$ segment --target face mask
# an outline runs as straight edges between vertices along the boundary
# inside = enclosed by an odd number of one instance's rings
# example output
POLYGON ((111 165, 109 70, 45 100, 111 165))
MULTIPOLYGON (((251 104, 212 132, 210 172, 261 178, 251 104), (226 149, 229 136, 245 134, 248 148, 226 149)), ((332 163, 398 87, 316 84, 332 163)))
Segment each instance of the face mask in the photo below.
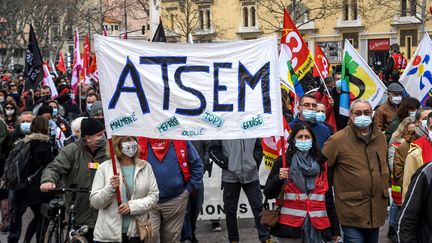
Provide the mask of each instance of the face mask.
POLYGON ((370 126, 370 125, 372 122, 372 118, 369 116, 362 115, 362 116, 355 117, 354 121, 354 125, 357 127, 364 128, 370 126))
POLYGON ((302 114, 305 120, 311 122, 315 122, 316 120, 316 111, 310 110, 303 110, 302 114))
POLYGON ((97 148, 101 148, 101 147, 105 146, 107 140, 105 135, 104 133, 100 139, 96 141, 95 145, 97 148))
POLYGON ((91 103, 87 103, 86 106, 87 111, 90 112, 91 110, 91 106, 92 108, 93 103, 89 104, 91 103))
POLYGON ((326 116, 324 112, 317 112, 316 115, 316 120, 318 123, 322 123, 326 120, 326 116))
POLYGON ((410 110, 409 115, 411 118, 415 118, 416 112, 416 111, 411 112, 410 110))
POLYGON ((26 134, 30 132, 30 129, 31 123, 27 122, 22 122, 24 123, 20 123, 20 128, 23 133, 26 134))
POLYGON ((81 101, 82 100, 85 100, 86 98, 86 96, 80 96, 81 101))
POLYGON ((427 131, 427 120, 423 120, 421 121, 423 129, 426 129, 427 131))
POLYGON ((7 116, 11 116, 14 115, 15 111, 16 110, 6 110, 6 114, 7 116))
POLYGON ((0 102, 4 102, 5 99, 4 96, 0 96, 0 102))
POLYGON ((401 103, 402 99, 402 96, 395 96, 391 98, 393 104, 397 105, 401 103))
POLYGON ((303 141, 304 140, 298 140, 296 139, 295 145, 297 149, 303 152, 305 152, 309 150, 312 146, 312 139, 308 139, 303 141))
POLYGON ((41 96, 40 99, 42 101, 50 100, 49 99, 50 96, 48 95, 43 95, 45 96, 41 96))
POLYGON ((57 108, 53 108, 53 111, 52 116, 56 117, 58 114, 58 109, 57 108))
POLYGON ((339 90, 341 90, 341 80, 337 80, 336 83, 336 88, 339 90))
POLYGON ((125 142, 121 143, 122 147, 122 148, 121 152, 128 157, 132 158, 136 153, 138 148, 137 143, 136 141, 128 141, 130 142, 125 142))
POLYGON ((428 133, 429 137, 429 140, 432 141, 432 131, 429 131, 429 135, 428 133))

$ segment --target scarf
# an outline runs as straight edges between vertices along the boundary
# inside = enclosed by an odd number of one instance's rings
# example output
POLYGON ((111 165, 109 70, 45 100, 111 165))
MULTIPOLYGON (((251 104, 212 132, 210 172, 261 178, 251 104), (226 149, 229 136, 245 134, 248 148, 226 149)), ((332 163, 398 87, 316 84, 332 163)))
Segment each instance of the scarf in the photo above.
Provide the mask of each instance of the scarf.
POLYGON ((293 182, 303 193, 307 193, 311 191, 315 188, 315 176, 319 174, 320 170, 320 166, 317 161, 315 161, 312 157, 307 154, 309 153, 303 153, 298 151, 293 154, 291 165, 289 172, 289 179, 293 181, 293 182))
POLYGON ((170 140, 166 139, 149 139, 149 142, 157 159, 160 161, 162 161, 169 149, 170 140))
MULTIPOLYGON (((320 172, 320 164, 316 161, 306 152, 306 153, 298 151, 293 154, 291 165, 289 172, 289 179, 304 193, 308 193, 315 189, 315 178, 320 172)), ((308 214, 306 218, 302 228, 304 236, 304 243, 318 243, 322 242, 321 234, 318 230, 314 228, 308 214)))

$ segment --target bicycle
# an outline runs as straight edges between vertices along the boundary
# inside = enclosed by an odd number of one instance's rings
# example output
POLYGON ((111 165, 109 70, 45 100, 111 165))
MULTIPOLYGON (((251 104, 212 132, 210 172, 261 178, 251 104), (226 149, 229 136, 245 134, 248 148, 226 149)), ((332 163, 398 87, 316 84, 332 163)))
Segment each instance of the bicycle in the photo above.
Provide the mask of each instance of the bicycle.
POLYGON ((64 242, 71 243, 88 243, 83 235, 88 232, 88 226, 86 225, 81 226, 79 229, 76 229, 76 221, 75 217, 77 213, 75 208, 76 198, 77 193, 87 193, 90 191, 87 189, 78 188, 74 187, 69 188, 59 188, 54 191, 61 194, 71 193, 71 203, 69 207, 68 221, 67 234, 67 239, 64 239, 64 225, 63 221, 65 217, 65 202, 63 198, 57 198, 53 199, 48 203, 42 204, 41 208, 41 212, 44 217, 42 225, 45 225, 45 220, 48 219, 50 225, 42 227, 41 238, 41 242, 46 243, 60 243, 64 242))

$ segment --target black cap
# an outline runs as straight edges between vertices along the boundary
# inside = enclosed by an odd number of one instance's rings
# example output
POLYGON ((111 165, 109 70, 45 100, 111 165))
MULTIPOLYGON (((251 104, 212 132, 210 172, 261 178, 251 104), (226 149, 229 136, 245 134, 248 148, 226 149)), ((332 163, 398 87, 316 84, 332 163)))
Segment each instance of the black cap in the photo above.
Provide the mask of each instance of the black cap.
POLYGON ((81 137, 83 137, 87 135, 90 136, 94 135, 100 132, 105 130, 105 128, 103 124, 97 120, 93 118, 86 118, 82 120, 81 125, 81 137))

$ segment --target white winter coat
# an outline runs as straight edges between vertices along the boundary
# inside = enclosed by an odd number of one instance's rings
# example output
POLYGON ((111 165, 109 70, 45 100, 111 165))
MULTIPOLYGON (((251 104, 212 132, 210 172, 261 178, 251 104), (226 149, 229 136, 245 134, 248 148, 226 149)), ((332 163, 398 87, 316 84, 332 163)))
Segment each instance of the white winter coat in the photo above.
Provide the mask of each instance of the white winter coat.
MULTIPOLYGON (((122 216, 118 212, 118 205, 116 197, 116 189, 111 185, 110 180, 113 175, 112 163, 110 159, 101 164, 96 173, 94 179, 90 196, 90 205, 99 210, 97 219, 94 230, 94 240, 102 242, 122 242, 122 216)), ((128 203, 130 208, 130 215, 137 216, 142 220, 147 219, 149 209, 155 205, 159 199, 159 192, 156 180, 151 165, 146 161, 135 158, 134 186, 131 195, 131 199, 128 203)), ((134 218, 130 224, 127 233, 128 237, 137 237, 138 235, 134 218)), ((117 162, 119 177, 122 178, 120 164, 117 162)), ((123 188, 123 180, 120 178, 121 188, 123 188)), ((125 198, 123 194, 121 198, 125 198)))

